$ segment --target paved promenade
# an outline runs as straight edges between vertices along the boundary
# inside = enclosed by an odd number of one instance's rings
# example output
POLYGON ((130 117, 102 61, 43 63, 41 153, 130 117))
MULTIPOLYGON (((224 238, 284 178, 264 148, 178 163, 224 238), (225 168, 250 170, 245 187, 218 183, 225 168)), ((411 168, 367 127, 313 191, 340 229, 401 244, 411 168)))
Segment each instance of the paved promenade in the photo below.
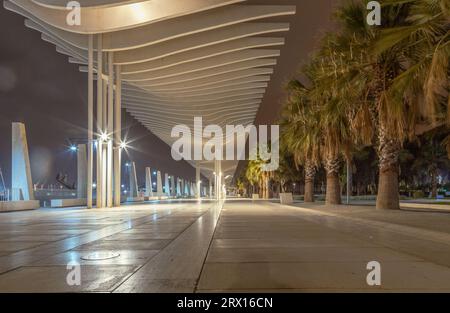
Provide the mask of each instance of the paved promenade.
POLYGON ((377 211, 369 206, 351 206, 325 207, 320 204, 287 206, 262 201, 232 200, 222 205, 212 202, 173 202, 127 206, 117 209, 88 210, 84 209, 43 210, 0 214, 0 292, 78 292, 154 292, 279 291, 283 292, 334 291, 450 291, 450 214, 439 212, 395 211, 377 211), (369 286, 365 280, 369 272, 366 267, 369 261, 377 261, 381 266, 381 286, 369 286), (81 285, 69 286, 67 264, 72 261, 80 263, 81 285), (81 258, 100 256, 111 251, 117 252, 118 257, 102 260, 82 260, 81 258))

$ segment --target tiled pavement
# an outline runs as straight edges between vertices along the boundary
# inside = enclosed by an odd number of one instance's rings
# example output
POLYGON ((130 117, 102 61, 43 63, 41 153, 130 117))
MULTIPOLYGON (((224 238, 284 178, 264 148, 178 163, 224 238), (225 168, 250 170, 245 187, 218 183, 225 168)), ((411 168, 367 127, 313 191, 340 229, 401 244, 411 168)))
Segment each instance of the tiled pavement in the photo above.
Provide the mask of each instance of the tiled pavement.
POLYGON ((309 291, 450 291, 450 215, 419 212, 376 212, 370 207, 356 209, 347 207, 329 208, 314 206, 291 207, 259 201, 229 201, 222 207, 214 202, 174 202, 128 206, 116 209, 88 210, 82 209, 43 210, 0 214, 0 292, 78 292, 168 292, 263 291, 303 292, 309 291), (366 282, 368 261, 377 261, 381 264, 382 282, 381 287, 370 287, 366 282), (81 263, 81 286, 70 286, 65 282, 69 271, 66 266, 71 260, 81 263), (84 261, 81 257, 93 252, 103 252, 114 251, 121 255, 117 258, 95 261, 84 261))

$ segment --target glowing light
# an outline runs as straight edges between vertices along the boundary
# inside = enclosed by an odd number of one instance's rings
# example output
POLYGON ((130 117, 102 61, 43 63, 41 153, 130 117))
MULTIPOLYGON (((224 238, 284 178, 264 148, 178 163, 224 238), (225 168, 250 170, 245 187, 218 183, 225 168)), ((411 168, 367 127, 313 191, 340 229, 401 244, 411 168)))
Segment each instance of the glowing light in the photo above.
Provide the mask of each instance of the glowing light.
POLYGON ((130 5, 129 4, 129 9, 132 14, 132 18, 137 22, 142 22, 148 19, 148 15, 144 6, 140 3, 135 3, 130 5))
POLYGON ((156 175, 157 174, 155 170, 153 173, 153 175, 156 175))
POLYGON ((95 188, 97 187, 96 183, 93 183, 92 187, 95 188))
POLYGON ((128 148, 128 144, 127 143, 122 141, 119 146, 120 149, 127 149, 128 148))
POLYGON ((71 145, 69 149, 71 150, 69 151, 76 152, 77 151, 77 147, 73 145, 72 146, 71 145))
POLYGON ((127 167, 130 167, 130 163, 126 162, 128 163, 125 163, 126 168, 127 167))
POLYGON ((109 139, 108 135, 106 133, 102 133, 100 136, 100 140, 104 142, 108 141, 109 139))

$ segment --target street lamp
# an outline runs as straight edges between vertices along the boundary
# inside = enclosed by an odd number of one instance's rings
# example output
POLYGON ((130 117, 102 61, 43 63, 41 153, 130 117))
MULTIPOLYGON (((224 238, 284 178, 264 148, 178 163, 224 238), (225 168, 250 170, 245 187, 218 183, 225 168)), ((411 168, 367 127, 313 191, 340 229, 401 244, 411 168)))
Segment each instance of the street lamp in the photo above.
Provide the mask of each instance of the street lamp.
POLYGON ((100 138, 101 141, 106 142, 107 142, 109 138, 107 133, 101 133, 100 138))
POLYGON ((119 145, 119 148, 122 149, 120 150, 127 149, 128 146, 127 143, 122 141, 119 145))

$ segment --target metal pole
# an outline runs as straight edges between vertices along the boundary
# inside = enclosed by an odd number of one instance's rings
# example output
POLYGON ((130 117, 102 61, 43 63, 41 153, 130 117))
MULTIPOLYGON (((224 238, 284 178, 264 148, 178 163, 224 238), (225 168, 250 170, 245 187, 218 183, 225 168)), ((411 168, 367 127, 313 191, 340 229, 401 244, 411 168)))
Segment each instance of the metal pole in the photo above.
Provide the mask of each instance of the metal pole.
MULTIPOLYGON (((103 142, 102 149, 102 206, 103 208, 107 206, 107 176, 108 164, 107 160, 108 156, 107 151, 108 153, 108 143, 110 134, 108 132, 108 93, 107 86, 108 82, 105 80, 103 80, 103 110, 102 108, 103 116, 103 134, 106 134, 105 139, 107 139, 103 142)), ((106 58, 104 64, 104 70, 107 71, 107 54, 103 57, 106 58)))
POLYGON ((115 121, 114 122, 115 131, 114 134, 115 145, 114 156, 114 206, 120 206, 121 198, 121 148, 120 146, 122 141, 121 136, 121 69, 120 65, 116 65, 116 88, 114 114, 115 121))
MULTIPOLYGON (((108 55, 108 105, 107 124, 108 134, 113 137, 114 127, 114 75, 113 52, 109 52, 108 55)), ((113 205, 113 148, 113 138, 109 138, 108 142, 107 151, 107 207, 111 208, 113 205)))
POLYGON ((200 169, 199 162, 197 162, 196 165, 196 198, 201 198, 201 192, 200 190, 201 186, 201 182, 200 177, 201 177, 200 173, 200 169))
POLYGON ((97 130, 98 134, 97 139, 97 177, 96 198, 97 208, 102 208, 102 185, 103 177, 102 172, 103 166, 102 161, 103 153, 102 140, 101 136, 103 132, 103 69, 102 34, 99 34, 97 40, 98 38, 97 49, 97 130))
POLYGON ((94 83, 93 70, 93 60, 94 56, 93 51, 94 39, 92 34, 89 35, 88 44, 89 45, 88 50, 88 142, 87 149, 88 153, 87 168, 87 207, 88 209, 92 208, 93 202, 93 192, 92 188, 93 178, 93 117, 94 113, 93 104, 94 101, 93 96, 94 83))

